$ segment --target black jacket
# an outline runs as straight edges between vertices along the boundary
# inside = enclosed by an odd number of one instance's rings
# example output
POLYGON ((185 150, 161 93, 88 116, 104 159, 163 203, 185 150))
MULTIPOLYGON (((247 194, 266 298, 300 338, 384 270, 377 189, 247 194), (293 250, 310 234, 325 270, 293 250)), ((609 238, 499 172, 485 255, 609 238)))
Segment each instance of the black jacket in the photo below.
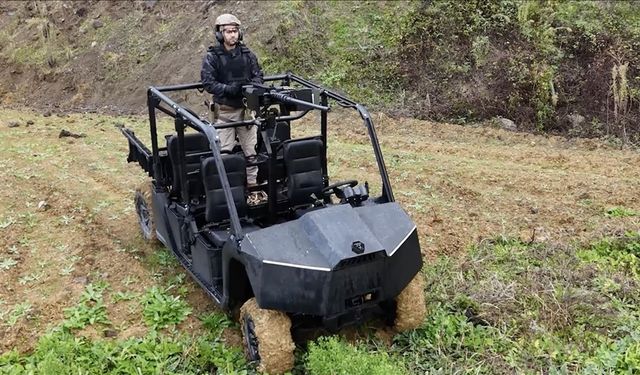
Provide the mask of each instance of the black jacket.
POLYGON ((201 80, 206 91, 212 94, 215 102, 237 108, 243 108, 242 96, 230 96, 228 86, 235 84, 246 84, 252 82, 259 83, 263 83, 263 73, 256 56, 244 45, 239 43, 233 50, 227 52, 221 44, 209 48, 204 58, 201 71, 201 80))

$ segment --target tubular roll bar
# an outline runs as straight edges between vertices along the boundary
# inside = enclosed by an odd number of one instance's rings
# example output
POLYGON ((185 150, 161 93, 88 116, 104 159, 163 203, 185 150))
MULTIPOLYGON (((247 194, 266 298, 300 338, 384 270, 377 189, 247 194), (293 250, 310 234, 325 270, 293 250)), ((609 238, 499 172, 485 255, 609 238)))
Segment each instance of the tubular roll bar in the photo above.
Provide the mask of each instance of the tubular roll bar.
MULTIPOLYGON (((165 113, 175 118, 175 127, 178 134, 178 154, 184 155, 184 132, 185 124, 203 133, 206 135, 215 160, 230 216, 232 232, 238 241, 242 239, 243 234, 238 214, 234 202, 220 152, 219 137, 216 129, 206 124, 163 94, 162 91, 168 91, 198 88, 202 84, 192 84, 158 88, 150 87, 148 90, 148 98, 152 137, 154 159, 154 163, 159 163, 157 140, 157 133, 155 115, 155 108, 161 109, 165 113), (165 103, 173 109, 175 113, 169 113, 170 111, 160 107, 160 103, 165 103)), ((186 184, 186 169, 184 157, 182 159, 181 168, 181 189, 183 196, 187 196, 188 192, 186 184)), ((159 166, 154 165, 154 171, 159 170, 159 166)))
MULTIPOLYGON (((148 91, 148 98, 151 133, 154 161, 154 171, 160 170, 159 165, 155 112, 156 108, 161 111, 176 119, 176 130, 179 134, 184 131, 184 125, 189 126, 205 134, 209 141, 224 190, 231 221, 232 231, 238 240, 242 239, 243 235, 238 215, 230 191, 228 182, 220 154, 219 140, 216 129, 250 125, 258 126, 266 119, 258 118, 253 120, 234 122, 213 126, 203 122, 162 93, 166 92, 196 89, 200 91, 204 90, 203 83, 195 83, 174 85, 159 87, 150 87, 148 91), (172 111, 160 106, 162 102, 171 107, 172 111)), ((320 110, 321 130, 322 141, 325 146, 322 156, 323 176, 328 177, 326 148, 327 142, 327 123, 328 99, 332 99, 343 108, 351 108, 356 110, 362 119, 367 130, 373 148, 382 182, 382 195, 387 202, 395 201, 388 173, 384 161, 377 134, 369 112, 364 106, 338 93, 328 90, 317 84, 296 75, 291 72, 264 77, 264 82, 281 81, 287 86, 294 82, 306 87, 320 91, 320 104, 309 103, 292 98, 287 98, 289 102, 306 105, 308 109, 297 115, 277 116, 276 121, 283 121, 299 119, 308 113, 312 108, 320 110)), ((183 136, 178 138, 179 151, 181 155, 184 151, 183 136)), ((272 98, 283 99, 282 94, 274 93, 268 93, 272 98)), ((188 194, 187 190, 182 186, 182 194, 188 194)), ((182 172, 186 172, 186 167, 181 165, 182 172)), ((183 183, 186 183, 186 176, 183 176, 183 183)))

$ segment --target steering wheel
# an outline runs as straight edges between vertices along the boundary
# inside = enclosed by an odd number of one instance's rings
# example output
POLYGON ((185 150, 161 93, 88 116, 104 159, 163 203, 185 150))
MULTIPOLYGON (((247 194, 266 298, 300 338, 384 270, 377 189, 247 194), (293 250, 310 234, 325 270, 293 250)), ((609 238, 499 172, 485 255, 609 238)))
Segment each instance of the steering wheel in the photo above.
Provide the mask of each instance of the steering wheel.
POLYGON ((332 184, 322 189, 322 194, 326 196, 327 195, 333 194, 337 188, 345 186, 354 187, 358 184, 358 180, 346 180, 344 181, 340 181, 332 184))

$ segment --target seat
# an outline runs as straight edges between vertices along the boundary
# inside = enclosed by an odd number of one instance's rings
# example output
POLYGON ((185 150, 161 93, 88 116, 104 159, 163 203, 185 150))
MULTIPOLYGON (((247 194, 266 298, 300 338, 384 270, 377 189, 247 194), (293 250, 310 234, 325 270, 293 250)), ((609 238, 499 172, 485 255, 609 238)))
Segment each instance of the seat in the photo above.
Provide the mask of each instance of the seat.
POLYGON ((304 205, 313 203, 316 200, 311 196, 314 195, 320 200, 323 187, 322 163, 321 158, 323 150, 323 142, 319 139, 290 140, 283 144, 283 156, 287 178, 287 194, 289 202, 292 206, 304 205))
MULTIPOLYGON (((185 133, 184 138, 184 144, 186 172, 189 189, 189 197, 197 197, 203 195, 204 192, 200 175, 201 157, 211 154, 208 140, 205 134, 197 132, 193 133, 185 133)), ((180 159, 178 153, 178 135, 171 135, 167 140, 167 148, 172 168, 173 179, 171 193, 173 195, 180 195, 181 191, 180 180, 180 159)))
MULTIPOLYGON (((205 218, 208 223, 220 223, 230 218, 226 200, 215 160, 212 156, 201 161, 201 170, 202 180, 206 197, 206 205, 205 218)), ((229 184, 231 189, 231 192, 239 217, 246 216, 247 212, 246 194, 247 190, 246 185, 246 161, 243 155, 237 154, 222 154, 221 156, 229 184)))

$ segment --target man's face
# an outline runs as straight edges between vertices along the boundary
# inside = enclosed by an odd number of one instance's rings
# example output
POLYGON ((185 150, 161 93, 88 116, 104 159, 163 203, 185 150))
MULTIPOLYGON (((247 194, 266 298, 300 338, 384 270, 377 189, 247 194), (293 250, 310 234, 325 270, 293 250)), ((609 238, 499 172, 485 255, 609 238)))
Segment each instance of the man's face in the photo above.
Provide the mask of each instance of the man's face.
POLYGON ((222 33, 225 45, 234 46, 238 41, 239 34, 239 30, 238 26, 234 25, 224 25, 222 28, 222 33))

